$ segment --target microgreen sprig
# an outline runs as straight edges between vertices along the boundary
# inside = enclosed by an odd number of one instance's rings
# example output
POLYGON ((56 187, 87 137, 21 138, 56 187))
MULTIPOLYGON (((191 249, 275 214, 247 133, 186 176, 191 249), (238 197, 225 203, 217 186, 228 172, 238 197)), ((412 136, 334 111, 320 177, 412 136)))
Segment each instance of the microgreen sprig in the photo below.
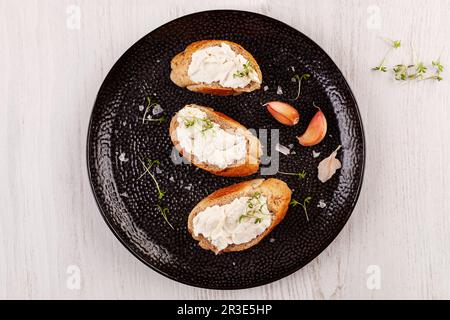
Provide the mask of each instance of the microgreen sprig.
POLYGON ((161 214, 168 225, 173 229, 174 229, 173 225, 169 222, 168 218, 167 214, 168 216, 169 211, 168 207, 164 207, 164 208, 162 207, 158 204, 156 205, 161 214))
POLYGON ((421 76, 426 73, 427 69, 427 67, 422 63, 424 62, 418 62, 416 66, 416 74, 417 76, 421 76))
POLYGON ((241 223, 243 219, 248 218, 253 218, 255 219, 254 223, 256 224, 261 223, 264 217, 265 216, 269 216, 269 215, 262 212, 263 206, 264 208, 265 203, 261 202, 261 195, 259 192, 255 192, 247 201, 247 205, 245 214, 242 214, 239 218, 238 222, 241 223))
POLYGON ((393 51, 393 50, 397 49, 401 47, 401 41, 399 40, 395 40, 387 39, 386 37, 385 41, 390 44, 391 47, 389 49, 386 53, 385 55, 378 66, 372 68, 372 70, 376 71, 387 72, 387 68, 385 65, 386 61, 389 56, 393 51))
POLYGON ((159 160, 153 160, 147 159, 147 166, 144 161, 140 160, 143 167, 145 171, 139 176, 138 180, 140 179, 147 174, 151 177, 154 182, 158 192, 158 199, 160 200, 165 196, 166 192, 161 189, 159 184, 155 177, 150 171, 150 170, 154 165, 158 165, 160 164, 159 160))
POLYGON ((164 123, 165 121, 166 123, 167 118, 164 116, 162 116, 158 118, 153 118, 147 119, 144 121, 153 122, 158 122, 160 124, 164 123))
POLYGON ((443 77, 441 76, 441 72, 443 72, 444 68, 439 61, 433 61, 432 66, 435 72, 430 74, 429 69, 423 62, 419 61, 418 63, 410 65, 399 64, 394 66, 393 70, 395 78, 395 80, 400 80, 404 81, 407 80, 420 80, 418 81, 427 80, 433 80, 442 81, 443 77))
POLYGON ((392 47, 392 48, 397 49, 401 47, 401 41, 399 40, 394 40, 387 38, 383 39, 388 43, 390 43, 392 47))
POLYGON ((167 214, 169 213, 169 209, 166 207, 163 208, 160 203, 164 196, 165 196, 166 192, 162 190, 157 180, 154 175, 151 171, 152 167, 156 165, 156 166, 160 165, 160 161, 159 160, 155 160, 147 159, 145 163, 143 160, 139 159, 144 169, 144 172, 138 177, 138 181, 139 180, 147 174, 151 177, 156 187, 158 194, 158 202, 156 206, 160 212, 164 219, 169 225, 173 230, 174 228, 172 225, 168 220, 167 214))
POLYGON ((208 130, 213 128, 214 126, 213 122, 208 118, 190 117, 182 117, 183 121, 184 121, 184 125, 188 128, 193 126, 197 123, 201 123, 202 129, 201 131, 204 132, 208 130))
POLYGON ((233 75, 233 77, 248 77, 250 73, 250 72, 254 70, 253 66, 250 61, 248 61, 244 64, 243 65, 243 70, 240 71, 236 71, 233 75))
MULTIPOLYGON (((415 80, 419 81, 426 80, 433 80, 442 81, 443 79, 441 73, 445 70, 439 59, 432 61, 431 66, 417 60, 415 55, 413 51, 413 58, 414 62, 411 64, 397 64, 392 67, 392 70, 394 75, 394 79, 398 81, 415 80), (434 71, 433 73, 431 69, 434 71)), ((389 68, 385 65, 388 56, 392 53, 392 51, 401 47, 401 41, 399 40, 384 39, 390 46, 390 48, 381 62, 377 67, 372 68, 372 70, 387 72, 389 68)))
POLYGON ((438 81, 442 81, 443 80, 443 76, 442 78, 441 74, 444 70, 444 68, 440 61, 440 59, 433 61, 432 62, 432 66, 435 70, 434 74, 430 75, 430 76, 423 79, 424 80, 433 79, 438 81))
POLYGON ((202 132, 204 132, 208 130, 213 128, 214 127, 213 123, 210 119, 206 118, 202 119, 203 123, 202 130, 202 132))
POLYGON ((309 223, 309 217, 308 213, 307 206, 310 202, 312 199, 312 197, 308 196, 303 201, 303 203, 301 203, 294 199, 291 200, 290 204, 293 208, 294 207, 298 205, 302 206, 303 209, 307 220, 309 223))
POLYGON ((147 105, 142 119, 142 123, 149 122, 157 122, 160 124, 166 121, 166 117, 164 116, 162 116, 158 118, 152 118, 148 116, 147 116, 151 109, 159 104, 155 102, 152 103, 151 97, 146 96, 147 105))
POLYGON ((409 79, 414 76, 408 71, 412 68, 416 66, 415 65, 411 65, 399 64, 395 66, 394 66, 393 70, 395 79, 398 80, 404 80, 402 81, 409 79))
POLYGON ((278 171, 279 174, 286 175, 297 176, 301 179, 305 179, 307 174, 305 170, 303 170, 301 171, 296 173, 284 172, 278 171))
POLYGON ((297 100, 300 96, 302 80, 306 80, 310 78, 311 76, 310 74, 306 73, 300 76, 297 74, 296 73, 292 79, 293 82, 297 82, 298 83, 298 87, 297 96, 293 99, 291 100, 297 100))
POLYGON ((435 72, 440 73, 444 71, 444 68, 440 62, 440 59, 439 59, 435 61, 432 61, 432 66, 436 68, 437 71, 435 72))

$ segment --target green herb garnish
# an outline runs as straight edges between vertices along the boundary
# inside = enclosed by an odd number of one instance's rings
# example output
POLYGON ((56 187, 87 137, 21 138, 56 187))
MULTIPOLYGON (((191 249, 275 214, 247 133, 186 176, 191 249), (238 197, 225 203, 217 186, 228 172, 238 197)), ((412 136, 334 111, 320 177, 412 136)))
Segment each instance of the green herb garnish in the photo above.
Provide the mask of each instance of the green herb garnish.
POLYGON ((169 212, 169 209, 166 207, 163 208, 158 204, 156 205, 164 219, 171 228, 174 229, 174 228, 170 222, 169 221, 167 216, 169 212))
POLYGON ((307 209, 307 205, 309 204, 312 199, 312 197, 308 196, 303 201, 303 203, 301 203, 294 199, 291 200, 290 204, 293 208, 294 207, 298 205, 302 206, 303 209, 307 220, 309 223, 309 218, 307 209))
POLYGON ((196 119, 194 118, 192 119, 184 119, 183 118, 185 127, 187 127, 187 128, 195 125, 196 121, 196 119))
POLYGON ((430 75, 429 69, 423 62, 419 62, 414 65, 406 65, 402 64, 396 65, 393 69, 394 75, 396 80, 428 80, 433 79, 439 81, 443 80, 441 73, 444 69, 442 65, 437 61, 433 61, 432 66, 435 72, 430 75))
POLYGON ((140 159, 142 166, 143 166, 145 171, 139 176, 138 180, 142 178, 143 176, 147 174, 151 177, 154 182, 158 192, 158 199, 160 200, 165 196, 166 192, 161 189, 159 184, 154 175, 154 174, 151 173, 150 170, 154 165, 158 165, 161 163, 157 160, 153 160, 147 159, 147 165, 141 160, 140 159))
POLYGON ((250 61, 248 61, 244 64, 243 65, 243 70, 239 71, 237 71, 232 75, 235 77, 248 77, 250 73, 250 72, 254 70, 253 66, 250 61))
POLYGON ((427 68, 422 62, 418 62, 416 66, 416 75, 419 76, 423 76, 423 74, 425 74, 427 70, 427 68))
POLYGON ((210 119, 206 118, 201 118, 193 116, 189 116, 191 117, 182 117, 185 127, 188 128, 193 126, 197 123, 201 124, 202 130, 201 128, 201 132, 204 132, 210 129, 214 128, 214 124, 210 119))
POLYGON ((307 174, 304 169, 300 172, 295 173, 283 172, 279 171, 278 173, 284 175, 298 176, 301 179, 305 179, 305 178, 307 174))
POLYGON ((310 78, 311 77, 310 74, 305 73, 300 76, 297 74, 296 73, 292 79, 293 82, 297 82, 298 84, 298 89, 297 96, 293 99, 291 100, 297 100, 300 96, 302 80, 306 80, 310 78))
POLYGON ((440 73, 444 71, 444 68, 440 62, 440 59, 439 59, 435 61, 432 61, 432 66, 436 68, 438 74, 439 73, 440 73))
POLYGON ((203 121, 202 132, 204 132, 208 130, 213 128, 214 127, 213 123, 210 119, 206 118, 203 118, 202 121, 203 121))
POLYGON ((147 104, 142 120, 142 123, 149 122, 157 122, 160 124, 166 121, 166 117, 164 116, 162 116, 158 118, 153 118, 147 117, 148 111, 149 113, 151 109, 159 104, 155 102, 152 103, 151 97, 146 96, 147 104))
POLYGON ((410 65, 398 64, 393 68, 394 74, 396 80, 407 80, 409 77, 410 79, 409 69, 413 68, 414 66, 415 65, 410 65))
POLYGON ((432 67, 435 69, 435 73, 428 77, 423 80, 433 79, 438 81, 442 81, 443 80, 443 76, 442 78, 441 74, 444 70, 444 68, 440 61, 440 59, 439 59, 435 61, 432 61, 432 67))
POLYGON ((154 122, 158 122, 160 124, 164 123, 167 119, 165 116, 162 116, 158 118, 153 118, 147 119, 144 121, 154 122))
POLYGON ((399 40, 384 39, 385 41, 391 45, 391 47, 386 53, 379 65, 371 69, 375 71, 387 72, 387 68, 385 65, 386 62, 388 57, 392 52, 392 51, 401 47, 401 41, 399 40))
POLYGON ((158 194, 158 201, 157 205, 156 205, 164 219, 169 225, 173 230, 174 228, 170 223, 168 220, 167 214, 169 213, 169 209, 166 207, 163 208, 161 205, 161 201, 164 197, 166 193, 166 192, 162 190, 157 180, 154 175, 151 171, 152 167, 160 165, 160 161, 159 160, 155 160, 147 159, 146 162, 145 162, 140 159, 139 159, 144 169, 144 172, 138 177, 138 181, 139 180, 147 174, 151 177, 156 187, 158 194))
MULTIPOLYGON (((441 73, 445 70, 439 59, 435 61, 432 61, 431 66, 427 66, 426 64, 421 61, 414 62, 413 64, 396 64, 392 69, 394 75, 394 79, 398 81, 415 80, 421 81, 424 80, 433 80, 442 81, 443 79, 441 73), (431 72, 430 69, 433 69, 434 72, 431 72)), ((391 46, 390 48, 381 62, 379 66, 372 68, 372 70, 387 72, 389 69, 385 64, 388 56, 392 53, 392 51, 401 47, 401 41, 399 40, 383 39, 391 46)))
POLYGON ((169 212, 169 208, 167 207, 162 207, 161 205, 161 201, 164 197, 166 193, 167 192, 163 191, 154 175, 150 170, 155 166, 161 165, 159 160, 155 160, 147 159, 146 162, 145 162, 140 159, 139 159, 144 169, 144 171, 138 178, 138 180, 145 176, 147 174, 150 176, 154 183, 156 187, 158 194, 158 201, 156 206, 160 212, 162 216, 168 225, 173 229, 174 229, 173 225, 170 223, 167 216, 169 212))
POLYGON ((401 46, 401 41, 399 40, 394 40, 386 39, 384 40, 391 43, 393 48, 396 49, 400 48, 401 46))
POLYGON ((264 217, 267 216, 271 216, 267 214, 262 212, 262 208, 263 209, 265 204, 261 200, 261 195, 259 192, 255 192, 247 201, 246 213, 240 216, 238 220, 240 224, 245 218, 253 219, 251 218, 255 219, 254 223, 257 224, 262 222, 264 217))

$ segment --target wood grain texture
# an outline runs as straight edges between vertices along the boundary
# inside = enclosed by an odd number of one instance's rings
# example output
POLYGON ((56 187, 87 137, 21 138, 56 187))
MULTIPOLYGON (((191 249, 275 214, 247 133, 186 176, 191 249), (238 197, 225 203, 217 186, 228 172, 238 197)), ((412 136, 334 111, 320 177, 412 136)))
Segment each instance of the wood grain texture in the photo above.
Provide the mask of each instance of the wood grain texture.
POLYGON ((418 55, 426 61, 440 57, 443 62, 449 61, 450 3, 445 0, 424 1, 352 0, 331 1, 231 0, 199 1, 89 0, 2 0, 0 8, 0 298, 40 298, 83 299, 87 298, 222 299, 246 299, 439 298, 450 298, 450 173, 448 161, 450 157, 450 102, 449 78, 440 83, 426 82, 398 85, 386 75, 371 73, 369 69, 378 63, 386 49, 379 37, 385 36, 413 42, 418 55), (347 78, 358 101, 364 122, 367 144, 367 162, 364 187, 354 214, 338 238, 316 259, 300 271, 284 279, 262 287, 235 291, 221 291, 192 288, 165 278, 140 263, 117 241, 100 216, 89 186, 85 158, 85 146, 88 121, 97 91, 108 71, 126 49, 151 30, 175 18, 192 12, 221 8, 231 8, 258 12, 286 22, 309 36, 327 51, 347 78), (381 273, 381 289, 368 290, 366 269, 371 265, 379 266, 381 273), (67 288, 67 267, 74 264, 80 268, 81 288, 73 291, 67 288), (80 30, 67 28, 68 8, 77 5, 81 11, 80 30), (380 27, 375 29, 371 19, 379 8, 380 27))

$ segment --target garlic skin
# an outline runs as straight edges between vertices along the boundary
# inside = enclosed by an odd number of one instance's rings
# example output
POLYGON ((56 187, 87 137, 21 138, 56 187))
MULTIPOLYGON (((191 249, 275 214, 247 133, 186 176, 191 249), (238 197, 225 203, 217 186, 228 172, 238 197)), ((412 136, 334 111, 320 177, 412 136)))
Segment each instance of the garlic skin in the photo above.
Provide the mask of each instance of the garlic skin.
POLYGON ((323 184, 327 181, 334 175, 337 170, 341 168, 341 163, 337 158, 336 160, 337 153, 341 147, 341 145, 339 145, 335 151, 328 157, 324 159, 319 163, 318 168, 318 178, 323 184))

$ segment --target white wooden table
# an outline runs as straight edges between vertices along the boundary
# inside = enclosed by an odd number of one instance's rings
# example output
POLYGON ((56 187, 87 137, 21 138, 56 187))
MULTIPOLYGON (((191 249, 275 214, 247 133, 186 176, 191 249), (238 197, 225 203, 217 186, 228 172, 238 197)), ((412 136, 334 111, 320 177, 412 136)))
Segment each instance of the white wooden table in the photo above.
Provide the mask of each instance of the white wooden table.
POLYGON ((212 1, 78 0, 0 0, 0 298, 75 298, 239 299, 450 298, 450 76, 441 83, 425 82, 400 85, 384 74, 375 74, 368 69, 378 63, 387 48, 379 36, 403 39, 404 44, 412 42, 418 55, 427 62, 438 57, 449 67, 450 1, 434 0, 425 5, 422 1, 346 1, 216 0, 212 1), (85 157, 86 134, 90 113, 97 91, 108 71, 125 50, 149 31, 175 18, 192 12, 219 8, 231 8, 259 12, 288 23, 310 37, 326 50, 343 72, 356 95, 364 122, 367 144, 367 162, 364 186, 356 210, 340 235, 320 256, 300 271, 284 279, 262 287, 236 291, 221 291, 198 289, 174 282, 149 269, 130 254, 113 236, 99 214, 88 181, 85 157))

